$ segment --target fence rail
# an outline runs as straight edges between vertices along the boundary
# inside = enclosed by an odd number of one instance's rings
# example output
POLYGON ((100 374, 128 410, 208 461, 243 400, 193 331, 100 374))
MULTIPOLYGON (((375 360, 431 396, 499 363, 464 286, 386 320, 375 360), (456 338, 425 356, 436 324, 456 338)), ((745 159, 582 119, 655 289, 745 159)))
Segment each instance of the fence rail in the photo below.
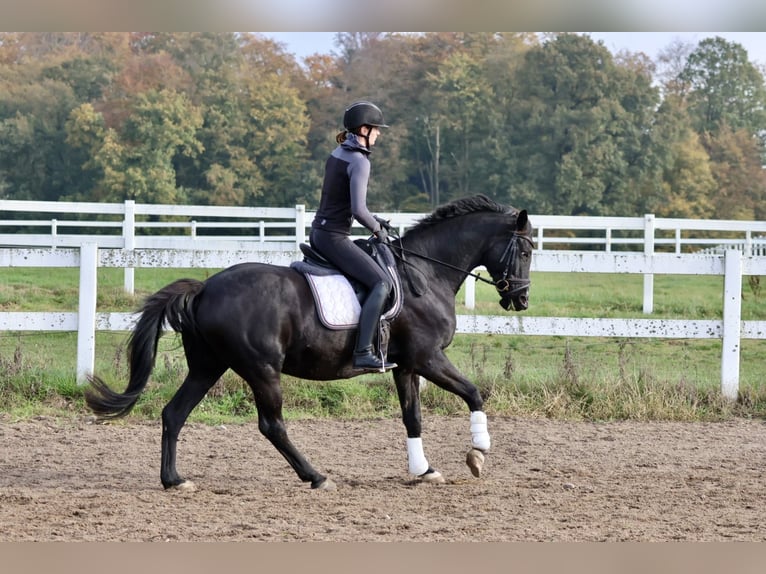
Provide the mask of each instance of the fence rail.
MULTIPOLYGON (((286 208, 137 204, 130 200, 120 203, 61 202, 0 200, 0 246, 35 247, 78 247, 84 243, 93 242, 104 248, 183 248, 225 249, 239 245, 244 248, 253 243, 278 244, 274 249, 288 249, 306 240, 306 233, 314 215, 302 205, 286 208)), ((745 255, 766 255, 766 221, 708 220, 661 218, 648 214, 642 217, 594 217, 530 215, 535 227, 536 251, 582 249, 602 251, 622 251, 692 253, 703 249, 740 250, 745 255)), ((416 223, 426 213, 390 213, 380 213, 402 232, 416 223)))
MULTIPOLYGON (((306 241, 306 233, 314 214, 301 205, 287 208, 138 204, 129 200, 122 203, 92 203, 0 200, 0 246, 63 248, 95 243, 101 248, 124 249, 196 249, 246 251, 258 243, 258 251, 282 252, 297 249, 299 243, 306 241), (41 214, 54 216, 43 220, 41 214)), ((747 256, 766 256, 766 222, 727 220, 699 220, 660 218, 648 214, 642 217, 580 217, 533 215, 537 252, 580 249, 607 252, 670 252, 678 254, 708 251, 722 255, 725 250, 737 249, 747 256)), ((402 233, 425 215, 424 213, 380 213, 402 233)), ((643 310, 647 315, 653 312, 653 273, 644 273, 643 310)), ((131 295, 134 291, 134 267, 126 267, 124 273, 124 290, 131 295)))
MULTIPOLYGON (((727 250, 724 255, 708 254, 684 254, 542 251, 533 256, 532 271, 611 273, 717 275, 724 276, 723 299, 723 317, 719 320, 693 321, 684 320, 535 317, 517 315, 497 316, 458 315, 458 333, 488 333, 510 335, 551 335, 605 337, 717 338, 722 341, 721 390, 724 396, 733 399, 738 396, 741 339, 766 339, 766 321, 741 321, 742 275, 766 275, 766 257, 746 255, 737 250, 727 250)), ((78 312, 0 313, 0 331, 78 331, 76 378, 82 382, 93 369, 95 360, 95 334, 97 330, 120 331, 131 329, 136 316, 129 313, 100 313, 96 311, 97 267, 134 268, 219 268, 245 261, 258 261, 285 266, 296 259, 296 250, 259 249, 256 242, 248 249, 213 250, 209 249, 124 249, 102 248, 92 241, 77 248, 47 249, 12 247, 0 248, 0 267, 78 267, 81 275, 78 312)))

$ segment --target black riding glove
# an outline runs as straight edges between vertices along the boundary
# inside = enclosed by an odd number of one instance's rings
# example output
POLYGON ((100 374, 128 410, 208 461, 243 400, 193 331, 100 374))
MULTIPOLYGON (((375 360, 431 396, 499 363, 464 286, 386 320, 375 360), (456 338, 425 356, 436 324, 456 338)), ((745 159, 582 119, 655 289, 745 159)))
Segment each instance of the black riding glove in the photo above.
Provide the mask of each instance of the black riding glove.
POLYGON ((373 215, 374 219, 382 226, 380 227, 384 229, 387 231, 391 231, 392 227, 389 221, 382 218, 376 215, 373 215))
POLYGON ((388 235, 387 231, 385 227, 381 227, 381 229, 376 232, 375 235, 379 242, 387 243, 388 241, 388 235))

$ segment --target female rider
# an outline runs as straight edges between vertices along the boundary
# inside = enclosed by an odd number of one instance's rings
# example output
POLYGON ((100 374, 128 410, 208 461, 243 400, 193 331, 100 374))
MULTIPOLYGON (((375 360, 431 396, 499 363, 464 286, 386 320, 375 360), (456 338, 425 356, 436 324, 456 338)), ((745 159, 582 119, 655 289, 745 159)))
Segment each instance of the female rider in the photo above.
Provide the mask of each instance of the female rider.
POLYGON ((311 246, 342 271, 368 287, 368 295, 362 306, 359 322, 357 340, 353 358, 353 368, 364 371, 382 371, 395 367, 394 363, 387 363, 373 353, 373 337, 378 326, 383 307, 392 289, 392 281, 378 264, 361 248, 351 240, 351 227, 354 218, 381 241, 387 241, 386 222, 370 213, 366 205, 367 188, 370 174, 369 154, 385 124, 382 112, 376 105, 367 101, 358 101, 345 110, 343 124, 345 129, 336 136, 337 146, 326 161, 324 178, 319 208, 313 221, 309 239, 311 246))

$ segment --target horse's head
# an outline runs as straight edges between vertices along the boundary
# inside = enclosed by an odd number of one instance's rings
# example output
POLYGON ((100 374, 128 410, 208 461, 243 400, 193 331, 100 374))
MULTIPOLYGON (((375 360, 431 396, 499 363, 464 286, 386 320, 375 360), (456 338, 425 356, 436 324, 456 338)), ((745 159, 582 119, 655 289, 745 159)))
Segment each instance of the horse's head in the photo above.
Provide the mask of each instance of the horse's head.
POLYGON ((530 281, 530 270, 533 247, 532 230, 526 209, 516 213, 515 224, 510 232, 510 237, 492 248, 487 254, 484 264, 492 276, 496 288, 500 296, 500 304, 505 310, 509 310, 512 306, 515 311, 522 311, 528 309, 528 301, 530 281))
MULTIPOLYGON (((532 229, 526 209, 521 211, 500 204, 481 193, 473 196, 459 199, 439 207, 430 215, 423 218, 401 238, 399 248, 403 254, 415 255, 435 266, 433 279, 438 280, 439 269, 450 268, 453 282, 458 277, 461 283, 473 268, 483 266, 489 271, 492 281, 479 277, 482 281, 493 283, 501 297, 500 302, 503 309, 521 311, 528 308, 529 276, 533 248, 532 229), (404 249, 405 240, 415 248, 404 249), (460 240, 456 243, 450 240, 454 237, 460 240)), ((452 285, 456 292, 460 284, 452 285)))

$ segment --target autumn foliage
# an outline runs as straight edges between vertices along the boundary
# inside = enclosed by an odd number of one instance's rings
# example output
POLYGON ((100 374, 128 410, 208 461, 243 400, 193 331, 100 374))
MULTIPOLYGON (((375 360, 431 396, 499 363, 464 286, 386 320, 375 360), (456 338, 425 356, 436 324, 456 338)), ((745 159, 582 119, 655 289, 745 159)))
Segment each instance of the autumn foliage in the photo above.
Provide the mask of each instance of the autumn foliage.
POLYGON ((119 201, 224 205, 316 206, 325 157, 333 147, 344 107, 358 98, 378 102, 390 125, 374 150, 369 202, 374 209, 422 211, 456 197, 478 192, 537 213, 632 216, 647 213, 675 217, 763 219, 765 215, 764 138, 766 134, 766 91, 763 75, 741 46, 718 37, 704 39, 697 45, 672 45, 654 62, 644 54, 613 53, 583 34, 474 33, 339 33, 334 51, 297 61, 283 46, 259 34, 209 33, 0 33, 0 199, 119 201))

